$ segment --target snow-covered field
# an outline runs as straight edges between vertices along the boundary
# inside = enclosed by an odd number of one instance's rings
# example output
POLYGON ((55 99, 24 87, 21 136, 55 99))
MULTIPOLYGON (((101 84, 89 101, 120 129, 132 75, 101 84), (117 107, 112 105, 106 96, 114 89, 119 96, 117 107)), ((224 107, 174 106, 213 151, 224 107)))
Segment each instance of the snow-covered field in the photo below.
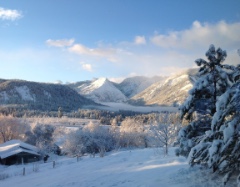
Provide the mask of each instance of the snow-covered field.
POLYGON ((148 113, 149 112, 168 112, 176 112, 178 111, 178 107, 174 107, 154 106, 135 106, 125 103, 117 103, 107 102, 103 102, 102 105, 106 105, 105 106, 101 106, 97 107, 98 109, 105 110, 113 111, 126 110, 138 112, 148 113))
MULTIPOLYGON (((198 168, 189 168, 185 158, 174 156, 174 150, 170 148, 170 155, 165 157, 160 149, 147 148, 147 149, 126 150, 114 151, 102 158, 97 156, 94 158, 86 156, 77 162, 76 158, 59 157, 51 158, 50 156, 48 163, 32 164, 6 167, 0 166, 0 178, 8 175, 8 179, 0 180, 0 187, 36 187, 89 187, 209 187, 222 186, 221 181, 209 175, 205 170, 201 170, 198 168), (26 172, 25 176, 21 175, 25 166, 26 172), (57 161, 54 169, 53 167, 53 160, 57 161), (33 171, 34 169, 38 171, 33 171)), ((228 184, 229 187, 233 187, 233 185, 228 184)))

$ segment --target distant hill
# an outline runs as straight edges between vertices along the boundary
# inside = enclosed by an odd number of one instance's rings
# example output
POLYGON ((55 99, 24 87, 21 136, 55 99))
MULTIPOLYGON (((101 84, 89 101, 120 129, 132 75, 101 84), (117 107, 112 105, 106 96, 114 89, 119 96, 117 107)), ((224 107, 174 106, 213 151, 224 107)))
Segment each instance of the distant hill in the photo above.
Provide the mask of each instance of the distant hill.
POLYGON ((73 84, 69 84, 70 87, 74 88, 77 92, 86 97, 96 102, 125 102, 127 99, 127 97, 110 81, 106 78, 100 78, 92 81, 88 81, 78 82, 73 84))
POLYGON ((69 111, 76 110, 85 106, 92 105, 96 105, 96 103, 84 97, 79 94, 74 90, 67 86, 59 84, 52 84, 32 82, 21 80, 6 80, 0 79, 0 106, 4 107, 11 106, 15 106, 19 107, 33 110, 50 111, 57 111, 60 106, 63 111, 69 111))
POLYGON ((197 70, 193 69, 192 69, 183 73, 170 77, 163 81, 160 81, 152 85, 146 89, 142 92, 136 95, 129 100, 130 105, 131 104, 140 105, 158 105, 173 106, 177 106, 183 103, 187 97, 188 95, 188 91, 192 88, 193 84, 197 78, 197 70))

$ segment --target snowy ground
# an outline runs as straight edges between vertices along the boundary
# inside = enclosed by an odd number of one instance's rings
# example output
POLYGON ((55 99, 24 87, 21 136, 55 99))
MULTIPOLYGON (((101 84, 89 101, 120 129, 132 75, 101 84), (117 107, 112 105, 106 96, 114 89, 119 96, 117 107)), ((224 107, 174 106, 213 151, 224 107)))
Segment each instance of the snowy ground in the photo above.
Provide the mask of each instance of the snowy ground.
POLYGON ((119 103, 105 102, 100 104, 104 105, 106 106, 101 106, 97 107, 98 109, 105 110, 113 111, 126 110, 138 112, 148 113, 149 112, 168 112, 176 112, 178 111, 178 107, 174 107, 154 106, 135 106, 125 103, 119 103))
MULTIPOLYGON (((184 157, 175 157, 173 148, 170 151, 170 155, 164 157, 161 150, 153 149, 149 149, 126 150, 108 153, 105 157, 101 158, 97 156, 95 158, 84 156, 78 163, 76 158, 57 157, 50 159, 48 163, 31 164, 23 166, 16 166, 4 167, 0 166, 0 178, 3 178, 8 175, 8 179, 0 180, 0 186, 3 187, 55 187, 132 187, 210 187, 221 186, 221 182, 215 178, 215 180, 202 170, 198 168, 189 168, 184 157), (26 168, 26 172, 25 176, 22 176, 23 168, 24 166, 26 168), (53 169, 53 162, 50 160, 56 160, 56 165, 53 169), (35 167, 36 172, 32 171, 35 167)), ((229 184, 228 186, 234 186, 229 184)))

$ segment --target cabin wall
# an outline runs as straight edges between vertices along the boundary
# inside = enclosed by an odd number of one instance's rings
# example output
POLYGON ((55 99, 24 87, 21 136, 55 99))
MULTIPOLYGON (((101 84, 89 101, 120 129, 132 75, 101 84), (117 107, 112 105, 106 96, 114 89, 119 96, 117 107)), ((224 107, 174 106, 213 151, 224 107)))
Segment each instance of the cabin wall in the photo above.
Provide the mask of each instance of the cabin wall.
POLYGON ((28 163, 35 162, 40 160, 40 156, 27 153, 23 153, 25 152, 21 153, 18 154, 14 155, 13 155, 4 159, 0 159, 0 163, 4 165, 9 165, 20 164, 24 163, 22 164, 28 163))

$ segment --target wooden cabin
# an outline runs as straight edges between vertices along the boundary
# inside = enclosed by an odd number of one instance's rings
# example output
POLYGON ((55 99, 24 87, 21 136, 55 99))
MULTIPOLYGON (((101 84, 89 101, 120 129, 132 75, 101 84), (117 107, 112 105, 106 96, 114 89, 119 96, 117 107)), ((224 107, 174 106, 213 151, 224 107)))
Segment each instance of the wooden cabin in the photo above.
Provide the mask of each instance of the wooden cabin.
POLYGON ((11 140, 1 144, 0 145, 0 164, 6 165, 21 164, 33 162, 38 161, 40 160, 40 156, 38 148, 34 146, 23 142, 19 140, 11 140))

